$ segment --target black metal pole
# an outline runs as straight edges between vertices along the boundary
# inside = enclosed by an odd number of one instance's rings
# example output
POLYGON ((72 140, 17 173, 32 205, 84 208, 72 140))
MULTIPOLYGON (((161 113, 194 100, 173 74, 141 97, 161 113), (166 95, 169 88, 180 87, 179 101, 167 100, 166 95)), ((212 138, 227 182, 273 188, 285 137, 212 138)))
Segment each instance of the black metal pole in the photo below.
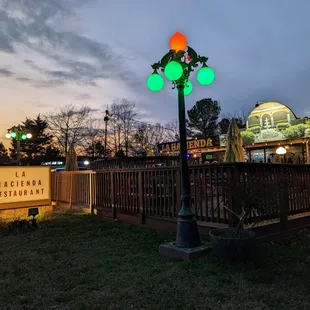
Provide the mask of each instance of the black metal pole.
POLYGON ((19 166, 21 165, 20 154, 20 147, 21 147, 20 143, 20 139, 17 139, 17 165, 19 166))
POLYGON ((118 137, 119 151, 121 150, 121 136, 120 138, 121 134, 121 128, 122 127, 118 126, 118 137))
POLYGON ((179 121, 180 154, 180 161, 181 183, 181 201, 182 205, 178 215, 177 234, 176 243, 177 246, 183 248, 188 248, 200 246, 201 242, 196 220, 195 215, 192 211, 191 207, 190 184, 190 179, 187 156, 187 148, 186 125, 185 110, 184 87, 184 82, 180 82, 177 86, 178 90, 178 99, 179 121))
POLYGON ((106 118, 105 120, 105 138, 104 153, 104 157, 107 158, 107 124, 108 120, 106 118))
POLYGON ((125 144, 125 154, 127 158, 128 156, 128 136, 127 138, 128 133, 126 133, 125 144))

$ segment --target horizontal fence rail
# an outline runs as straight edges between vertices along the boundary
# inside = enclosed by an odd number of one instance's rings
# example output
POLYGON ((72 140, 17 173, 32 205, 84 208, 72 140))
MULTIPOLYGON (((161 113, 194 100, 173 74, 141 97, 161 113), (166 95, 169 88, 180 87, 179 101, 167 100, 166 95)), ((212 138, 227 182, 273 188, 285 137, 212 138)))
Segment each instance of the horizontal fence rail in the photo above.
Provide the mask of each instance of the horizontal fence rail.
MULTIPOLYGON (((234 214, 241 214, 244 207, 252 209, 245 222, 252 223, 277 219, 286 216, 310 212, 310 166, 304 165, 288 165, 239 163, 237 164, 219 164, 190 166, 190 176, 192 207, 199 222, 218 223, 233 225, 236 220, 234 214)), ((112 170, 65 172, 56 172, 52 174, 52 198, 57 202, 68 202, 70 206, 74 205, 111 211, 115 217, 116 212, 160 219, 176 220, 181 204, 180 173, 178 166, 165 167, 137 168, 112 170)))
POLYGON ((97 160, 92 163, 92 169, 96 171, 99 170, 123 169, 147 168, 151 167, 179 166, 179 156, 155 156, 153 157, 127 157, 123 158, 101 159, 97 160))

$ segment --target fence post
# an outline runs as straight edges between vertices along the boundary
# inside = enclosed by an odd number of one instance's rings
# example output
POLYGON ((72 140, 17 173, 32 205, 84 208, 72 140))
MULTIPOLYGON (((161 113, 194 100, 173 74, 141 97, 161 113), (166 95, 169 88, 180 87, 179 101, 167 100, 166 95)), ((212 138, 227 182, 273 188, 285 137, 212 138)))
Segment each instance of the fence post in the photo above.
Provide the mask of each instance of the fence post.
POLYGON ((111 204, 113 216, 113 219, 117 219, 117 217, 115 205, 115 196, 114 179, 114 173, 112 172, 110 172, 110 179, 111 195, 111 204))
MULTIPOLYGON (((228 167, 227 172, 226 188, 225 189, 227 197, 228 209, 233 211, 234 205, 233 193, 233 189, 231 187, 234 181, 232 170, 232 167, 228 167)), ((229 227, 233 227, 234 225, 234 220, 233 215, 229 210, 227 216, 228 218, 228 225, 229 227)))
POLYGON ((139 209, 141 220, 141 224, 145 224, 145 212, 144 208, 143 193, 143 175, 142 171, 139 171, 138 174, 138 193, 139 209))
POLYGON ((93 191, 92 182, 93 184, 92 179, 93 175, 91 171, 89 174, 89 210, 92 215, 93 211, 93 191))
POLYGON ((176 217, 178 217, 178 214, 181 208, 181 190, 180 173, 180 169, 177 169, 176 172, 176 209, 176 217))
POLYGON ((70 173, 70 184, 69 199, 69 208, 72 209, 72 198, 73 192, 72 194, 73 190, 73 175, 74 174, 70 173))
POLYGON ((54 172, 56 175, 56 206, 58 209, 59 205, 59 197, 60 181, 60 174, 56 172, 54 172))
POLYGON ((280 226, 283 230, 287 229, 288 218, 289 208, 289 189, 287 180, 285 175, 282 175, 283 179, 283 181, 281 185, 280 196, 280 226))

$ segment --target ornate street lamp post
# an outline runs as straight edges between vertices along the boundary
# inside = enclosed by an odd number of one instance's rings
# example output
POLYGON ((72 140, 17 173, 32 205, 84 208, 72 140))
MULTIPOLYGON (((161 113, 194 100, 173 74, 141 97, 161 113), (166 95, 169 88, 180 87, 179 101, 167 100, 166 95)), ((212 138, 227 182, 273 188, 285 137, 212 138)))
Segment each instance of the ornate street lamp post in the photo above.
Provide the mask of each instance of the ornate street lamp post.
POLYGON ((17 146, 17 165, 19 166, 21 165, 20 154, 21 141, 24 140, 32 138, 32 134, 31 133, 27 133, 27 131, 25 128, 25 127, 18 125, 20 126, 14 126, 8 130, 8 133, 4 136, 9 139, 11 138, 16 140, 17 146))
POLYGON ((201 246, 201 242, 196 219, 191 207, 190 184, 189 172, 187 158, 186 118, 185 115, 185 96, 189 95, 192 91, 193 85, 190 79, 190 75, 200 64, 202 65, 197 74, 197 81, 202 85, 210 85, 214 80, 215 76, 214 71, 206 65, 208 58, 197 54, 191 47, 187 46, 186 37, 177 31, 170 39, 170 51, 162 57, 160 61, 152 65, 154 72, 147 78, 147 85, 150 90, 156 92, 160 91, 164 86, 164 80, 162 76, 158 74, 158 70, 162 71, 168 80, 172 81, 173 89, 177 88, 178 92, 178 106, 180 150, 181 189, 181 199, 182 205, 178 215, 178 219, 176 245, 179 248, 193 248, 201 246))

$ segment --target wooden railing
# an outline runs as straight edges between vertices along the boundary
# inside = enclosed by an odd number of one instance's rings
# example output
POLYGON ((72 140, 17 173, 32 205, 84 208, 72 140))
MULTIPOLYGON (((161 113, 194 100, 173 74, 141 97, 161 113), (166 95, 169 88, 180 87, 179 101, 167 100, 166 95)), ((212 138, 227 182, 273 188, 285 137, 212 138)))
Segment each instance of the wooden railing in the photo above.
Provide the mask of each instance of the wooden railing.
MULTIPOLYGON (((279 219, 285 221, 289 215, 310 212, 310 166, 305 165, 241 164, 222 164, 190 166, 191 194, 193 210, 199 222, 219 223, 234 225, 236 218, 232 213, 241 214, 243 206, 251 206, 251 211, 247 219, 248 223, 266 220, 279 219)), ((181 203, 180 176, 179 167, 164 167, 162 168, 152 168, 102 171, 66 172, 59 172, 53 173, 53 199, 57 202, 65 202, 71 205, 89 206, 90 210, 97 209, 111 210, 115 217, 117 212, 155 218, 168 219, 166 220, 176 219, 181 203)))
POLYGON ((164 166, 179 166, 179 156, 151 156, 149 157, 131 157, 117 158, 101 159, 97 160, 92 163, 92 169, 96 171, 99 170, 122 169, 127 169, 144 168, 164 166))

